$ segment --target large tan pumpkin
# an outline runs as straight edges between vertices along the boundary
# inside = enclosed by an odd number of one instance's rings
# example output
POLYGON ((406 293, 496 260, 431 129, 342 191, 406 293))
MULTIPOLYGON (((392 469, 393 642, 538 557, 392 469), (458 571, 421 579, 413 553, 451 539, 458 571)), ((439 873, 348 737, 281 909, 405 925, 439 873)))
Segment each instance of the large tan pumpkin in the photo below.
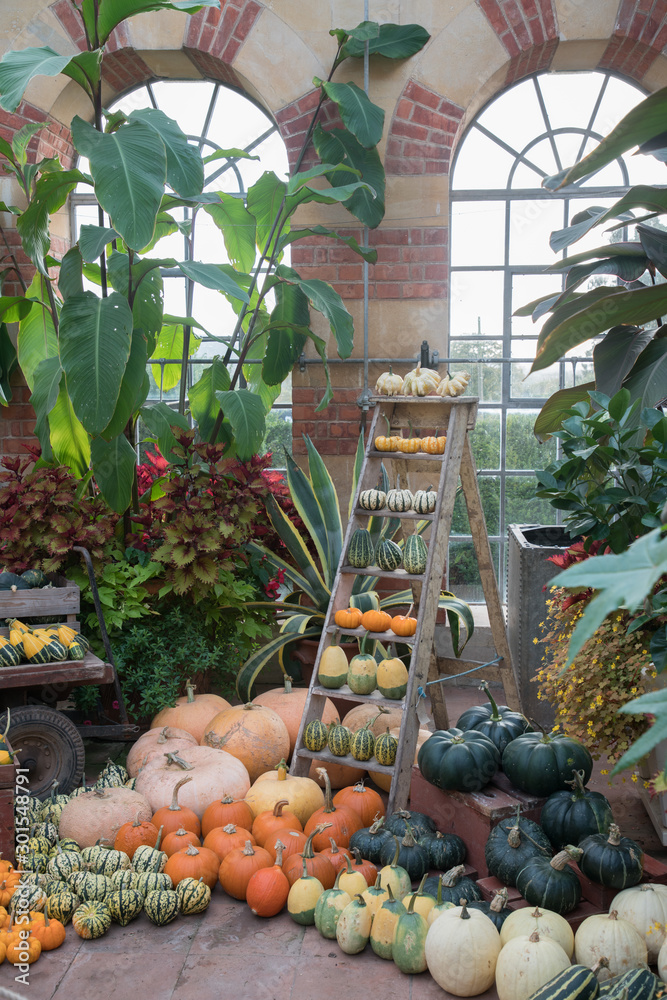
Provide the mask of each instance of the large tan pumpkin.
MULTIPOLYGON (((392 775, 378 772, 370 772, 370 776, 374 784, 385 791, 389 792, 392 780, 392 775)), ((420 746, 433 734, 428 730, 424 729, 418 729, 417 742, 414 759, 414 764, 416 765, 420 746)), ((398 739, 400 728, 390 729, 390 734, 398 739)))
POLYGON ((353 733, 364 727, 370 720, 375 719, 369 729, 376 738, 385 733, 387 729, 400 728, 402 717, 402 710, 399 706, 390 708, 370 703, 365 703, 352 708, 341 721, 353 733))
POLYGON ((198 742, 192 734, 182 729, 164 726, 166 727, 152 729, 142 735, 133 745, 130 749, 127 756, 126 767, 130 777, 136 777, 142 767, 153 757, 163 755, 167 752, 174 752, 178 753, 190 746, 198 745, 198 742))
MULTIPOLYGON (((270 708, 278 714, 286 725, 290 740, 290 755, 293 754, 309 688, 293 688, 291 678, 286 675, 284 686, 271 689, 259 695, 253 699, 253 704, 270 708)), ((331 700, 327 699, 323 710, 322 721, 326 726, 339 717, 338 713, 331 700)))
POLYGON ((195 687, 188 682, 186 686, 187 695, 177 698, 175 706, 167 706, 158 713, 151 722, 151 728, 161 728, 166 726, 184 729, 195 737, 197 743, 201 743, 206 727, 213 717, 224 710, 230 708, 230 703, 220 696, 210 693, 194 695, 195 687))
POLYGON ((112 847, 119 829, 125 822, 150 821, 154 811, 146 798, 140 792, 121 786, 82 793, 65 804, 59 822, 59 837, 64 838, 73 838, 82 848, 95 845, 101 838, 112 847))
POLYGON ((215 716, 208 724, 201 743, 206 746, 224 750, 243 762, 253 783, 264 772, 275 767, 289 755, 290 739, 287 727, 278 714, 269 708, 251 703, 243 705, 231 707, 215 716))
POLYGON ((314 811, 324 805, 324 795, 319 785, 310 778, 290 776, 285 767, 280 767, 259 776, 245 798, 255 817, 261 812, 272 810, 276 803, 284 798, 290 804, 284 808, 296 815, 304 826, 314 811))
POLYGON ((243 799, 250 788, 250 781, 247 770, 241 761, 223 750, 200 746, 194 746, 186 749, 176 757, 156 757, 144 766, 136 778, 136 788, 149 802, 152 810, 151 815, 158 809, 171 803, 174 786, 187 774, 193 780, 183 785, 179 793, 179 803, 181 807, 190 807, 201 819, 208 804, 227 795, 235 799, 243 799))

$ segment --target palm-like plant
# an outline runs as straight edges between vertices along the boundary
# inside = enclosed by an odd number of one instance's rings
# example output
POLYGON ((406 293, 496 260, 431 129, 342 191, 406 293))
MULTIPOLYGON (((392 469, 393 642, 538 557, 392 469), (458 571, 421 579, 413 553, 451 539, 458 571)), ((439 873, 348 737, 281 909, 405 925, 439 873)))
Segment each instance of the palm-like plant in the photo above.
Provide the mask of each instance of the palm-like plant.
MULTIPOLYGON (((267 500, 267 509, 274 528, 286 547, 289 557, 284 558, 254 541, 247 546, 251 553, 264 559, 276 571, 281 570, 292 589, 282 601, 259 602, 252 605, 275 608, 280 624, 279 634, 256 651, 240 669, 237 679, 237 692, 242 700, 249 700, 252 687, 260 672, 276 653, 282 670, 286 672, 284 653, 302 639, 320 637, 330 601, 332 588, 343 550, 344 533, 335 485, 322 459, 309 437, 305 436, 309 465, 309 475, 305 474, 286 453, 287 478, 292 500, 316 551, 314 556, 296 526, 271 496, 267 500)), ((410 588, 380 599, 376 591, 378 577, 359 575, 354 579, 350 604, 363 610, 380 607, 385 610, 411 604, 413 597, 410 588)), ((473 615, 468 605, 451 594, 442 592, 438 605, 447 612, 455 654, 460 654, 474 630, 473 615)), ((400 526, 400 519, 370 516, 368 526, 374 545, 382 538, 393 538, 400 526)), ((364 453, 363 434, 357 448, 349 510, 352 506, 364 453)), ((381 488, 387 492, 390 483, 383 465, 381 488)), ((429 521, 417 522, 417 531, 424 531, 429 521)))

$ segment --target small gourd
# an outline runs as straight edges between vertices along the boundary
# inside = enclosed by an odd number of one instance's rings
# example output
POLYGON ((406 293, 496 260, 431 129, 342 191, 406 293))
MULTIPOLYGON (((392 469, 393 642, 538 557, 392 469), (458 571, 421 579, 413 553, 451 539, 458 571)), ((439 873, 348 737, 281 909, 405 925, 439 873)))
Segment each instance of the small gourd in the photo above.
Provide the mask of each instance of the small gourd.
POLYGON ((348 548, 347 558, 350 566, 359 569, 368 567, 373 562, 374 552, 374 548, 371 534, 368 529, 358 528, 353 533, 348 548))
POLYGON ((396 570, 401 566, 402 560, 402 554, 400 546, 390 539, 384 538, 379 541, 376 547, 375 554, 375 561, 379 568, 386 572, 392 572, 396 570))
POLYGON ((397 487, 390 490, 386 495, 386 505, 388 509, 394 512, 406 512, 412 510, 413 498, 412 492, 408 489, 400 489, 400 477, 397 477, 397 487))
POLYGON ((328 750, 335 756, 344 756, 348 754, 350 749, 350 731, 339 722, 335 722, 330 725, 328 733, 328 750))
POLYGON ((397 900, 402 900, 411 890, 411 878, 408 872, 398 864, 398 859, 400 851, 400 845, 398 838, 394 837, 395 843, 394 855, 391 863, 384 865, 379 872, 380 883, 381 887, 391 889, 392 896, 397 900))
POLYGON ((409 437, 400 437, 398 450, 407 454, 415 454, 422 450, 422 440, 420 436, 415 435, 410 421, 408 421, 409 425, 409 437))
POLYGON ((363 509, 372 511, 382 509, 386 506, 386 493, 379 489, 369 489, 361 492, 359 496, 359 504, 363 509))
POLYGON ((338 629, 333 634, 331 644, 322 652, 318 669, 318 681, 324 688, 335 689, 342 687, 347 682, 348 660, 344 651, 338 644, 338 629))
POLYGON ((414 575, 421 575, 425 572, 427 563, 428 551, 426 543, 421 535, 415 532, 405 539, 403 553, 403 565, 407 573, 414 575))
POLYGON ((350 608, 337 610, 334 615, 334 623, 341 628, 350 629, 350 630, 358 628, 361 624, 363 612, 359 608, 353 607, 348 607, 350 608))
POLYGON ((372 759, 375 745, 375 738, 370 728, 374 719, 371 719, 367 724, 355 732, 350 739, 350 753, 355 760, 362 762, 372 759))
POLYGON ((303 743, 305 748, 311 751, 318 752, 322 750, 327 745, 328 733, 328 728, 320 719, 315 719, 308 723, 305 728, 303 734, 303 743))
POLYGON ((422 437, 422 450, 428 454, 444 454, 446 443, 446 435, 438 435, 438 430, 436 429, 435 435, 431 435, 422 437))
POLYGON ((376 738, 374 752, 374 756, 378 763, 384 766, 392 766, 395 762, 398 746, 398 740, 390 732, 388 728, 386 733, 376 738))
MULTIPOLYGON (((377 688, 385 698, 393 700, 401 700, 406 694, 409 676, 408 671, 401 659, 397 655, 394 647, 392 656, 383 658, 377 666, 376 679, 377 688)), ((392 621, 392 630, 396 632, 394 625, 396 617, 392 621)), ((396 634, 415 634, 413 632, 396 634)))
POLYGON ((72 916, 72 924, 77 935, 85 940, 97 939, 106 933, 111 925, 111 914, 108 905, 101 901, 88 901, 81 903, 72 916))
POLYGON ((360 644, 360 650, 352 659, 349 664, 347 676, 347 683, 353 693, 363 695, 369 694, 376 689, 376 676, 377 664, 374 656, 370 653, 365 652, 366 637, 365 635, 360 644))
POLYGON ((401 394, 403 389, 403 378, 399 375, 393 373, 392 367, 390 364, 389 371, 381 374, 376 382, 375 391, 380 395, 392 396, 401 394))
POLYGON ((412 509, 417 513, 424 514, 433 513, 435 510, 438 496, 437 492, 429 488, 428 490, 417 490, 413 495, 413 500, 412 509))
POLYGON ((380 881, 379 873, 373 886, 369 886, 363 891, 362 895, 371 911, 371 916, 374 918, 381 905, 389 898, 389 894, 388 889, 382 887, 380 881))
POLYGON ((370 609, 363 613, 361 622, 362 626, 370 632, 382 633, 388 630, 391 623, 391 617, 387 612, 377 609, 370 609))
POLYGON ((372 913, 363 896, 359 892, 341 912, 336 928, 336 939, 339 946, 345 954, 357 954, 364 950, 369 941, 372 923, 372 913))
POLYGON ((143 894, 135 889, 129 888, 115 889, 106 896, 105 901, 109 908, 112 921, 124 927, 138 916, 143 908, 144 898, 143 894))
POLYGON ((163 926, 175 919, 178 915, 179 911, 179 900, 176 892, 172 889, 156 890, 148 893, 144 900, 144 911, 151 922, 158 926, 163 926))
POLYGON ((180 912, 185 915, 201 913, 207 909, 211 899, 211 888, 203 881, 203 877, 196 879, 192 877, 186 877, 177 884, 175 891, 178 899, 180 912))
POLYGON ((437 390, 437 388, 441 380, 437 372, 431 369, 423 368, 418 364, 415 369, 408 372, 404 379, 403 390, 403 395, 420 396, 425 396, 437 390))
POLYGON ((388 434, 377 436, 374 441, 375 447, 378 451, 385 452, 398 451, 400 439, 397 435, 391 435, 391 426, 388 418, 384 415, 388 434))
POLYGON ((396 926, 392 946, 392 958, 397 967, 405 974, 417 974, 426 970, 425 943, 429 928, 426 918, 419 912, 415 911, 415 904, 418 894, 416 893, 411 896, 407 911, 399 916, 396 926))
POLYGON ((459 372, 452 376, 449 372, 440 382, 436 390, 437 395, 445 397, 456 397, 462 395, 465 391, 471 379, 471 375, 467 372, 459 372))

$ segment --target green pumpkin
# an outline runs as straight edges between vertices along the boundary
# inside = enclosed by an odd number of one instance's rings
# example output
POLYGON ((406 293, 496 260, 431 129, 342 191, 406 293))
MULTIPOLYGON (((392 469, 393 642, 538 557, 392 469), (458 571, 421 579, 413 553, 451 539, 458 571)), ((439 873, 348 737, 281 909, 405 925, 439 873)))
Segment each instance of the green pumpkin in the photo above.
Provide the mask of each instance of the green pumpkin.
POLYGON ((143 907, 144 897, 142 893, 133 888, 120 888, 109 892, 105 900, 109 908, 112 921, 124 927, 139 915, 143 907))
POLYGON ((386 493, 378 489, 369 489, 361 492, 359 498, 359 505, 366 510, 376 510, 383 509, 386 505, 386 493))
POLYGON ((641 847, 634 841, 626 837, 622 837, 618 825, 611 823, 608 834, 593 834, 580 841, 579 846, 583 853, 578 863, 581 870, 588 878, 606 887, 621 890, 637 884, 641 881, 643 873, 644 853, 641 847))
POLYGON ((76 871, 80 871, 84 866, 81 854, 74 851, 63 851, 60 847, 57 854, 48 861, 46 872, 56 878, 64 878, 76 871))
POLYGON ((331 644, 325 648, 320 657, 318 668, 318 683, 322 686, 329 689, 337 689, 343 686, 347 681, 348 659, 344 650, 338 644, 339 631, 335 630, 332 637, 331 644))
POLYGON ((465 866, 461 864, 438 876, 430 876, 424 884, 423 888, 425 892, 435 897, 438 903, 448 902, 458 905, 463 897, 468 901, 479 900, 483 898, 482 891, 475 881, 466 875, 465 866))
POLYGON ((480 689, 485 693, 488 700, 487 704, 475 706, 463 712, 456 724, 456 728, 464 731, 474 729, 484 734, 495 744, 501 756, 506 746, 514 739, 531 729, 529 722, 522 714, 511 710, 505 705, 498 706, 492 696, 486 682, 481 682, 480 689))
POLYGON ((424 778, 430 783, 441 789, 468 792, 479 791, 488 784, 497 771, 500 763, 500 755, 492 741, 475 729, 464 732, 457 728, 446 730, 439 730, 423 743, 418 752, 418 767, 424 778))
POLYGON ((203 882, 203 878, 196 879, 191 877, 180 880, 175 889, 179 904, 180 912, 185 915, 190 915, 204 912, 207 908, 211 899, 211 888, 203 882))
POLYGON ((426 919, 420 913, 413 911, 417 894, 412 894, 406 913, 400 915, 396 924, 392 946, 392 958, 397 967, 405 974, 417 974, 426 970, 427 966, 425 954, 425 942, 429 927, 426 919))
POLYGON ((503 819, 491 830, 485 846, 485 859, 490 875, 495 876, 506 886, 515 886, 517 875, 529 860, 537 855, 550 859, 552 853, 550 841, 540 826, 532 820, 520 816, 520 806, 517 806, 516 818, 507 817, 503 819))
POLYGON ((49 918, 53 918, 58 920, 65 925, 69 922, 74 912, 81 902, 78 896, 72 892, 63 890, 48 897, 45 907, 45 911, 49 918))
POLYGON ((385 843, 390 842, 395 846, 394 835, 385 826, 385 817, 379 817, 370 827, 359 830, 351 835, 349 845, 350 850, 358 849, 362 857, 376 865, 380 864, 381 850, 385 843))
POLYGON ((366 568, 373 562, 374 550, 372 538, 369 530, 358 528, 353 532, 348 549, 348 564, 355 568, 366 568))
POLYGON ((97 939, 106 933, 111 925, 111 916, 108 906, 103 901, 87 901, 81 903, 73 915, 72 922, 77 934, 84 939, 97 939))
POLYGON ((67 647, 67 660, 80 661, 85 659, 87 648, 77 637, 71 641, 67 647))
POLYGON ((306 749, 316 752, 320 751, 327 745, 328 733, 328 728, 320 719, 315 719, 308 723, 303 732, 303 744, 306 749))
POLYGON ((364 652, 366 637, 361 641, 361 649, 352 659, 349 664, 347 676, 347 684, 353 693, 363 695, 369 694, 376 689, 376 682, 377 662, 372 654, 364 652))
POLYGON ((414 810, 399 810, 389 815, 385 820, 386 829, 396 836, 402 838, 405 834, 409 826, 413 831, 416 837, 419 839, 426 835, 435 833, 437 828, 433 819, 425 814, 414 810))
POLYGON ((602 793, 586 790, 583 781, 583 772, 575 772, 571 791, 558 791, 549 796, 543 806, 540 816, 540 825, 549 838, 554 849, 560 850, 569 844, 578 845, 583 838, 595 834, 607 834, 613 819, 612 809, 608 800, 602 793))
POLYGON ((20 574, 21 578, 29 588, 40 588, 44 586, 48 583, 48 579, 45 573, 39 569, 29 569, 20 574))
POLYGON ((407 871, 412 882, 419 881, 428 871, 430 859, 428 849, 417 842, 409 826, 400 843, 397 857, 395 851, 395 843, 388 841, 382 848, 380 854, 380 862, 383 866, 391 863, 395 857, 395 863, 407 871))
POLYGON ((375 739, 374 756, 378 763, 384 766, 391 766, 395 763, 398 746, 398 740, 390 734, 389 729, 384 733, 375 739))
POLYGON ((466 846, 462 838, 456 834, 437 832, 424 834, 419 837, 419 843, 429 851, 430 868, 445 872, 457 865, 462 864, 465 860, 467 852, 466 846))
POLYGON ((414 497, 411 491, 407 489, 401 489, 398 485, 397 488, 391 490, 387 493, 386 502, 388 509, 394 512, 406 512, 412 510, 414 497))
POLYGON ((577 848, 571 847, 550 859, 539 856, 532 857, 517 875, 516 886, 523 897, 531 904, 563 915, 575 909, 581 898, 581 888, 578 876, 569 864, 570 859, 578 862, 583 852, 577 848))
POLYGON ((506 747, 502 755, 502 769, 511 783, 521 790, 538 797, 547 797, 557 791, 566 790, 576 771, 583 771, 583 784, 588 781, 592 773, 593 763, 590 752, 579 740, 560 733, 547 734, 527 732, 513 739, 506 747))
MULTIPOLYGON (((372 723, 371 721, 363 727, 355 732, 350 739, 350 752, 353 758, 358 761, 364 762, 373 758, 375 743, 375 738, 369 728, 372 723)), ((367 857, 363 852, 362 850, 362 856, 367 857)))
POLYGON ((138 873, 135 888, 145 896, 152 891, 168 890, 173 888, 173 883, 171 877, 167 874, 163 872, 149 871, 138 873))
POLYGON ((499 931, 507 917, 514 911, 507 905, 508 895, 507 887, 503 887, 502 889, 495 891, 492 900, 476 900, 468 903, 468 909, 478 909, 486 915, 494 924, 499 931))
POLYGON ((414 533, 405 538, 403 553, 403 565, 407 573, 414 575, 421 575, 425 573, 428 553, 427 545, 421 535, 414 533))
POLYGON ((111 849, 99 855, 93 863, 93 870, 98 874, 110 876, 116 871, 129 869, 131 865, 130 857, 123 851, 111 849))
POLYGON ((402 560, 402 555, 401 548, 394 542, 390 539, 385 538, 379 541, 376 547, 375 554, 375 561, 379 568, 387 572, 393 572, 401 566, 402 560))
POLYGON ((435 511, 438 493, 431 490, 417 490, 414 494, 412 508, 416 513, 425 514, 431 513, 435 511))
POLYGON ((161 890, 155 890, 147 893, 143 905, 144 911, 151 922, 158 926, 163 926, 172 921, 178 916, 179 910, 179 903, 177 894, 174 890, 165 889, 161 890))
POLYGON ((350 731, 344 726, 339 723, 332 723, 329 728, 328 737, 328 747, 331 753, 335 756, 346 756, 350 751, 350 731))
POLYGON ((602 988, 599 983, 596 975, 591 968, 581 965, 572 965, 557 974, 531 995, 530 1000, 595 1000, 602 992, 602 988))
POLYGON ((30 589, 30 585, 18 575, 7 571, 0 573, 0 591, 13 591, 30 589))

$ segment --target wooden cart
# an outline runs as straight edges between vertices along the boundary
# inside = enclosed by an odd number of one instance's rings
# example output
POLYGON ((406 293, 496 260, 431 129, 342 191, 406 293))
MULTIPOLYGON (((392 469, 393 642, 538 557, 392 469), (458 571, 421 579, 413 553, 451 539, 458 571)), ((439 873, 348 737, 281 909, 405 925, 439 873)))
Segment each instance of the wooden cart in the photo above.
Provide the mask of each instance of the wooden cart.
MULTIPOLYGON (((30 794, 44 796, 57 781, 59 792, 66 793, 82 782, 85 760, 83 737, 111 739, 131 739, 139 729, 129 724, 98 595, 90 556, 86 549, 75 547, 86 563, 106 653, 106 661, 89 652, 82 661, 71 660, 41 664, 22 664, 0 668, 0 731, 6 726, 6 710, 10 711, 9 737, 22 767, 28 768, 30 794), (77 725, 59 707, 76 687, 91 684, 100 686, 102 725, 77 725), (115 701, 118 722, 105 715, 115 701)), ((52 623, 65 623, 79 631, 80 593, 77 585, 55 574, 51 579, 52 587, 12 592, 0 591, 0 621, 15 618, 29 622, 31 618, 49 619, 52 623)), ((0 633, 7 636, 9 628, 2 627, 0 633)))

